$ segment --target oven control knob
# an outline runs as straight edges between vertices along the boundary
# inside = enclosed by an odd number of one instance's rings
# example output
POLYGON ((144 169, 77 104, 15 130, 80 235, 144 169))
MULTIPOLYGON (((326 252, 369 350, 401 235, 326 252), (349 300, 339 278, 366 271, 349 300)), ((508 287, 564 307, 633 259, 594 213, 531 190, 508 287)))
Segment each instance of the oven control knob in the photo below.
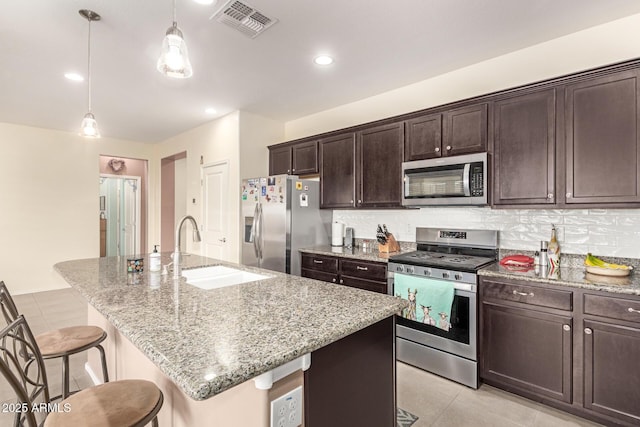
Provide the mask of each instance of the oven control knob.
POLYGON ((462 280, 462 274, 456 273, 458 274, 455 274, 454 278, 456 279, 454 280, 462 280))
POLYGON ((402 272, 404 271, 404 266, 397 266, 397 271, 402 272))
POLYGON ((407 266, 405 270, 407 274, 408 273, 414 273, 414 268, 409 266, 407 266))
POLYGON ((443 271, 442 276, 444 279, 448 279, 450 277, 450 273, 448 272, 444 272, 443 271))
POLYGON ((432 273, 431 269, 425 269, 424 271, 424 275, 429 276, 433 275, 432 274, 432 273))

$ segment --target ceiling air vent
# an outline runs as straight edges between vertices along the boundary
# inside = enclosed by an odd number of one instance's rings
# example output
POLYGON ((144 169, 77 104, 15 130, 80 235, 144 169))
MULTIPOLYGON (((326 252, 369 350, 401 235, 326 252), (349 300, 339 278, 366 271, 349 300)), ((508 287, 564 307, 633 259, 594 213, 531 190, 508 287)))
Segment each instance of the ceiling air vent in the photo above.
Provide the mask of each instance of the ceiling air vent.
POLYGON ((256 37, 278 21, 277 19, 268 17, 245 3, 235 0, 230 0, 219 9, 210 19, 215 19, 219 22, 224 23, 236 29, 252 39, 256 37))

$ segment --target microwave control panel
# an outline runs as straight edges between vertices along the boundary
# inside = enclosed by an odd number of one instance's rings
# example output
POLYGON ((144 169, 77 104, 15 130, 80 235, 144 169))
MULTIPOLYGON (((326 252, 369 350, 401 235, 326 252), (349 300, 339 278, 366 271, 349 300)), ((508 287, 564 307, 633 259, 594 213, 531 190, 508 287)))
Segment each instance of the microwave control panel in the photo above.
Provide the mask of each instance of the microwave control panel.
POLYGON ((484 180, 483 168, 483 164, 481 162, 471 163, 470 180, 470 192, 471 196, 483 196, 484 180))

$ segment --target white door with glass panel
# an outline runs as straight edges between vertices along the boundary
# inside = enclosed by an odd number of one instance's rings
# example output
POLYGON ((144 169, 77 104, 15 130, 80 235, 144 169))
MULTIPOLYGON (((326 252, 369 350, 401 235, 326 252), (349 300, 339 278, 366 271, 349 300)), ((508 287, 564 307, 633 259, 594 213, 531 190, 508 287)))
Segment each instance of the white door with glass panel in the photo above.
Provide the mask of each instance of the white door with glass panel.
POLYGON ((228 237, 229 237, 229 208, 226 202, 228 199, 228 161, 203 166, 202 172, 203 206, 202 243, 203 255, 209 257, 224 260, 230 260, 228 237))

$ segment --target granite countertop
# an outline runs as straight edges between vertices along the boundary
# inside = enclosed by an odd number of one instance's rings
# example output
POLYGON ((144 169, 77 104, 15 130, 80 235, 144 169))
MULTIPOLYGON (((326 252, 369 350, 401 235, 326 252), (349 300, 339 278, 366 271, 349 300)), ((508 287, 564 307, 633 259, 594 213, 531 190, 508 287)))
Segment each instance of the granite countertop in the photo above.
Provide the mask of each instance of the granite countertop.
POLYGON ((628 277, 616 277, 596 275, 586 272, 584 266, 562 267, 557 270, 549 272, 547 268, 542 269, 538 268, 527 271, 520 271, 508 269, 497 263, 482 269, 477 273, 481 276, 492 277, 498 277, 532 282, 549 285, 559 285, 563 286, 576 287, 584 289, 631 295, 640 295, 640 276, 634 271, 628 277))
MULTIPOLYGON (((186 255, 183 262, 184 269, 217 264, 270 276, 263 280, 211 290, 203 290, 186 283, 184 278, 174 279, 172 275, 163 276, 158 273, 126 273, 126 257, 111 257, 68 261, 55 264, 55 270, 189 396, 196 400, 204 400, 292 360, 325 346, 394 314, 406 307, 407 302, 395 297, 261 269, 247 267, 194 255, 186 255)), ((162 265, 171 261, 168 253, 162 253, 162 265)), ((145 267, 150 265, 145 257, 145 267)))

